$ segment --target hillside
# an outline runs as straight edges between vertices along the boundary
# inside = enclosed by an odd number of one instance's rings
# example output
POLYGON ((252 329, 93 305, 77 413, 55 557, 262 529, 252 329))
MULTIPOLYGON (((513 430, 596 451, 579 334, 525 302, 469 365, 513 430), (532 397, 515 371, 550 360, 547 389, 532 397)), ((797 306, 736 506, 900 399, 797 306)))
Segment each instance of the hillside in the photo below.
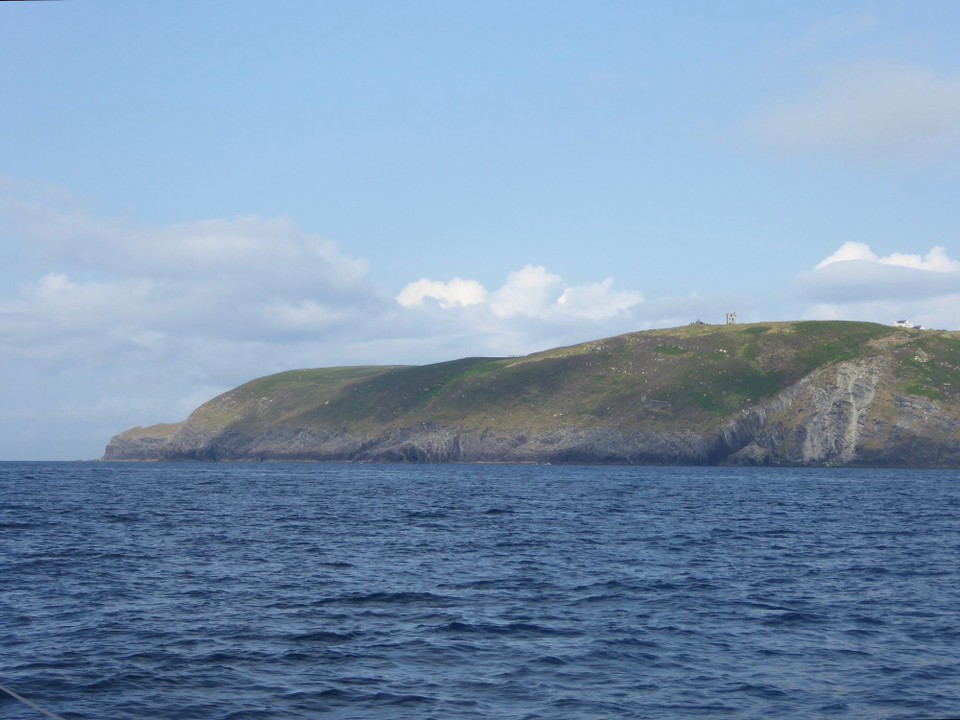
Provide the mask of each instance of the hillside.
POLYGON ((394 462, 527 462, 960 466, 960 334, 851 322, 793 322, 717 326, 703 325, 639 332, 515 358, 468 358, 425 366, 373 366, 289 371, 251 381, 204 404, 182 423, 131 429, 111 439, 104 460, 203 460, 207 461, 314 460, 394 462))

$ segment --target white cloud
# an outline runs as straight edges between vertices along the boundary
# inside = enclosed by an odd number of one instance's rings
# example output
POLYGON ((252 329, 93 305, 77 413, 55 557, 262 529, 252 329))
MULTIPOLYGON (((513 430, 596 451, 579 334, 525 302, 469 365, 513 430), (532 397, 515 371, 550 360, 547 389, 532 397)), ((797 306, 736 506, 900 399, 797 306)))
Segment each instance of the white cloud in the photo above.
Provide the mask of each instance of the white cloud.
POLYGON ((397 297, 397 302, 406 307, 415 307, 423 304, 426 299, 436 300, 441 307, 446 308, 479 304, 486 300, 487 294, 484 288, 477 280, 465 280, 455 276, 450 282, 432 281, 425 278, 409 284, 403 289, 397 297))
POLYGON ((263 314, 266 324, 283 329, 292 329, 310 331, 320 331, 349 320, 350 313, 337 308, 329 307, 308 299, 293 302, 276 302, 264 308, 263 314))
POLYGON ((858 242, 847 242, 835 252, 817 264, 816 269, 820 270, 829 265, 841 262, 858 261, 864 261, 887 265, 904 267, 934 272, 960 272, 960 262, 952 259, 947 256, 945 248, 938 246, 933 247, 925 256, 914 254, 896 253, 883 257, 877 256, 867 244, 858 242))
POLYGON ((162 227, 144 227, 96 219, 71 206, 66 209, 36 201, 18 203, 7 197, 2 207, 15 219, 10 232, 22 243, 35 249, 41 264, 52 268, 41 276, 22 284, 17 296, 0 296, 0 354, 41 352, 47 362, 69 361, 77 349, 65 341, 80 338, 100 348, 88 352, 115 359, 130 351, 173 344, 192 334, 220 344, 261 339, 292 341, 369 314, 372 308, 383 308, 387 303, 366 280, 366 263, 343 254, 331 241, 304 232, 292 220, 247 217, 232 221, 213 220, 162 227))
POLYGON ((545 318, 553 314, 563 290, 562 278, 550 273, 542 266, 527 265, 521 270, 510 273, 505 284, 493 294, 490 304, 491 311, 498 317, 505 318, 520 316, 545 318))
POLYGON ((761 109, 747 126, 750 134, 769 146, 790 151, 810 151, 864 158, 927 160, 936 159, 960 150, 960 76, 943 75, 922 67, 885 63, 866 63, 858 65, 825 69, 810 89, 794 97, 761 109))
POLYGON ((108 335, 112 329, 126 325, 135 320, 136 315, 151 303, 157 289, 148 279, 124 279, 112 282, 76 282, 64 273, 50 272, 35 282, 22 287, 18 298, 0 298, 0 337, 5 341, 0 353, 20 353, 29 357, 35 351, 43 348, 41 355, 49 357, 51 352, 66 358, 73 354, 73 340, 108 335), (55 352, 56 345, 63 347, 60 353, 55 352))
POLYGON ((801 294, 811 303, 804 315, 814 319, 861 319, 886 322, 905 318, 928 326, 952 327, 956 325, 956 309, 960 295, 960 263, 949 256, 943 247, 933 247, 926 255, 896 252, 885 256, 877 255, 867 244, 848 242, 819 263, 813 271, 801 274, 797 281, 801 294))
POLYGON ((422 307, 425 299, 435 299, 441 309, 453 309, 458 307, 477 306, 488 313, 487 324, 492 325, 496 320, 504 330, 510 322, 531 319, 556 323, 583 320, 607 320, 626 315, 644 300, 639 291, 614 291, 612 278, 584 286, 566 286, 560 276, 549 272, 545 267, 529 264, 520 270, 510 273, 502 286, 491 294, 478 281, 455 278, 448 282, 423 279, 406 286, 397 298, 398 303, 413 310, 422 307))
POLYGON ((584 286, 567 288, 556 302, 574 315, 592 320, 600 320, 614 317, 626 312, 643 301, 643 297, 639 292, 631 291, 613 291, 613 278, 608 278, 601 282, 584 286))

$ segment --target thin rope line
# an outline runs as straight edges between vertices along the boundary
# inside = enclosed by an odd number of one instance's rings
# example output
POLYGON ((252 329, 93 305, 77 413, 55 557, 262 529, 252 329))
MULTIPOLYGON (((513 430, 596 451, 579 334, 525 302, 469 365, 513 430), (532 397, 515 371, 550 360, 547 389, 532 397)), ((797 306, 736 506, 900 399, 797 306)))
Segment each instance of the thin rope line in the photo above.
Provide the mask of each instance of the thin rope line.
POLYGON ((14 691, 0 684, 0 689, 19 701, 46 716, 52 720, 65 720, 64 718, 46 710, 20 695, 14 691))

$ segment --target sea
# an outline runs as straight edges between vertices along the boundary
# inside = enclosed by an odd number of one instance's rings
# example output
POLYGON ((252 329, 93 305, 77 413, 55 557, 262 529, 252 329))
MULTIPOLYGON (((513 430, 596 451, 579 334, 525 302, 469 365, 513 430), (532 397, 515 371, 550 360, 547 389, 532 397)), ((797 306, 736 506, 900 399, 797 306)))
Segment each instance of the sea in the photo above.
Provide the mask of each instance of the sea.
MULTIPOLYGON (((0 685, 64 720, 442 719, 507 718, 960 718, 960 472, 918 470, 475 465, 7 463, 0 463, 0 685)), ((0 719, 43 720, 42 712, 0 691, 0 719)))

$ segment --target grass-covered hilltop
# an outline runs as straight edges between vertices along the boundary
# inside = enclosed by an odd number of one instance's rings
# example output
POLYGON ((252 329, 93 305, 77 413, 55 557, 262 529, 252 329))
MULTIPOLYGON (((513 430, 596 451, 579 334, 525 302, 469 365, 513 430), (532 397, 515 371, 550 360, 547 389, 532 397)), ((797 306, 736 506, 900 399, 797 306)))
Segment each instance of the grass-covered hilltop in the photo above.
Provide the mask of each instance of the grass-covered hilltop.
POLYGON ((960 333, 907 329, 860 322, 789 322, 721 326, 703 325, 639 332, 514 358, 468 358, 424 366, 370 366, 289 371, 251 381, 204 404, 182 423, 131 429, 111 439, 104 460, 495 462, 960 466, 960 333))

